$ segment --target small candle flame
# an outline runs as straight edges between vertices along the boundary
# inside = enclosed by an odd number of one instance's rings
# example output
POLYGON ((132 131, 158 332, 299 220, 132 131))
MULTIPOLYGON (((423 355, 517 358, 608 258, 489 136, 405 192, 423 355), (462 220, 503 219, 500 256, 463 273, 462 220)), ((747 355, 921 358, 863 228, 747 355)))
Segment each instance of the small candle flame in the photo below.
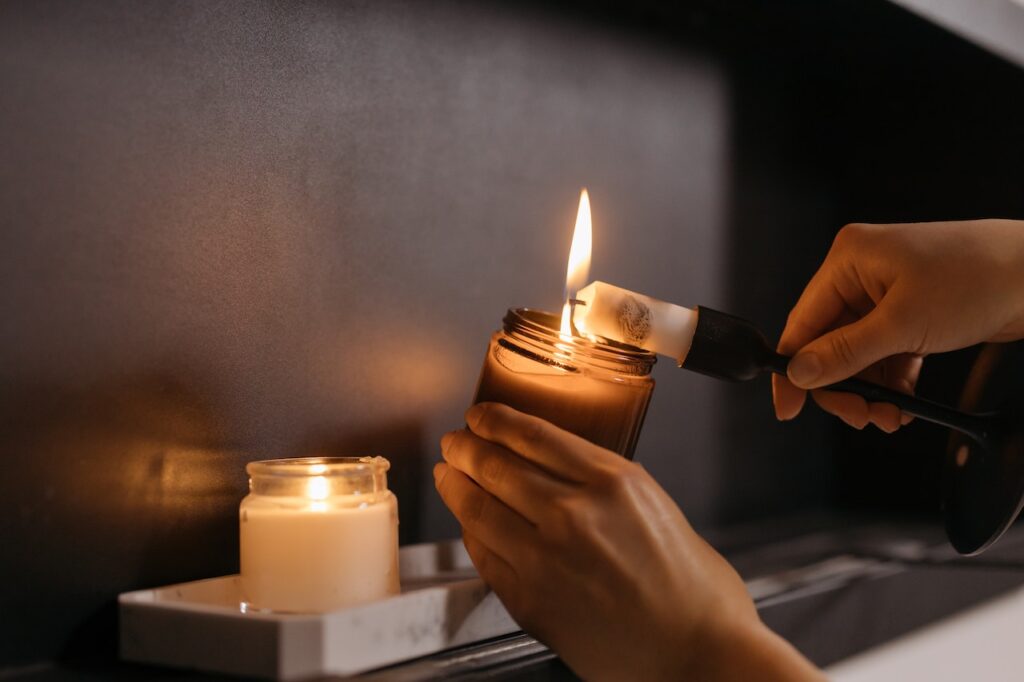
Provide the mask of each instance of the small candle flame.
POLYGON ((326 477, 322 476, 315 476, 308 479, 307 484, 306 496, 311 500, 318 501, 325 500, 329 495, 329 483, 326 477))
POLYGON ((568 262, 563 310, 561 319, 560 332, 563 337, 572 337, 572 308, 568 300, 575 297, 577 291, 587 284, 591 260, 592 242, 592 227, 591 212, 588 191, 584 188, 581 192, 577 217, 568 262))

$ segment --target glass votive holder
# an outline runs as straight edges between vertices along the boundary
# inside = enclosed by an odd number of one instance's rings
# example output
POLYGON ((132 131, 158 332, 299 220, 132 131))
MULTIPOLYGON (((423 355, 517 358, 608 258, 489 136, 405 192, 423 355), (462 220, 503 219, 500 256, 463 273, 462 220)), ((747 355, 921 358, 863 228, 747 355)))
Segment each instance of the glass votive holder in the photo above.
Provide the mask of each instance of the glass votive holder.
POLYGON ((546 420, 591 442, 632 459, 654 386, 650 373, 657 358, 650 352, 600 337, 567 336, 560 333, 560 317, 548 312, 521 308, 509 310, 503 320, 503 327, 492 335, 473 403, 498 402, 546 420))
POLYGON ((305 458, 257 461, 247 464, 250 492, 240 504, 240 547, 241 583, 245 610, 268 610, 284 612, 327 612, 379 599, 399 593, 397 500, 387 487, 388 461, 381 457, 305 458))

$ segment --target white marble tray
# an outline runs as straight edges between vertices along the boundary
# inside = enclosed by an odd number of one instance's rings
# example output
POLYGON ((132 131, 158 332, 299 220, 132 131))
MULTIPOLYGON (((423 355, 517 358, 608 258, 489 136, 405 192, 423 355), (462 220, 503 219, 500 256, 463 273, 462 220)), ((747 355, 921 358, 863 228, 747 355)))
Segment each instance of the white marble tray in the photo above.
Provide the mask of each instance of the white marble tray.
POLYGON ((240 608, 238 576, 228 576, 127 593, 119 596, 120 628, 120 655, 124 660, 277 680, 293 680, 328 675, 350 675, 473 642, 519 630, 496 596, 481 582, 459 541, 403 547, 400 551, 401 595, 350 609, 323 614, 295 614, 243 613, 240 608))

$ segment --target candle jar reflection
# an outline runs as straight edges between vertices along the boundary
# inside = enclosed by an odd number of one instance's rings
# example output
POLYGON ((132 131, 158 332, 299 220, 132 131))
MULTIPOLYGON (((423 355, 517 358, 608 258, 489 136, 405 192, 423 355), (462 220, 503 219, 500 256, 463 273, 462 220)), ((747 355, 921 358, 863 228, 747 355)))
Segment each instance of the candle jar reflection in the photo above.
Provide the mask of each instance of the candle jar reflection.
POLYGON ((387 488, 388 461, 381 457, 354 458, 306 458, 258 461, 247 464, 251 492, 240 505, 240 548, 241 582, 246 608, 291 612, 327 612, 399 593, 397 499, 387 488))
POLYGON ((654 386, 650 373, 656 356, 646 351, 601 338, 591 340, 577 336, 564 336, 559 333, 559 318, 551 313, 522 308, 508 311, 503 321, 503 328, 493 334, 483 366, 474 402, 499 402, 546 420, 587 440, 632 459, 654 386))

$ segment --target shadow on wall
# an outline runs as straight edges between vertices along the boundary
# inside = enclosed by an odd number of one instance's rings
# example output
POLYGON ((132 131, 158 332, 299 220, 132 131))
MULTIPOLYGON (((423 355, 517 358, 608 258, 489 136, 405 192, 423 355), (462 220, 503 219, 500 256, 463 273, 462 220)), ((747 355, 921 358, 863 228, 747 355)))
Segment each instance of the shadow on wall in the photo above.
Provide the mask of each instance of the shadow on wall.
POLYGON ((0 537, 4 537, 6 578, 0 585, 0 600, 8 613, 18 613, 17 628, 7 622, 0 646, 4 660, 25 662, 53 657, 106 657, 115 655, 115 595, 124 590, 233 572, 237 567, 237 506, 246 489, 241 455, 224 443, 222 425, 205 400, 182 381, 167 374, 75 390, 7 385, 0 397, 0 418, 4 435, 5 497, 11 511, 0 520, 0 537))
MULTIPOLYGON (((237 505, 248 490, 244 464, 255 456, 225 440, 225 419, 211 408, 211 402, 177 372, 77 390, 7 385, 0 397, 0 418, 4 435, 5 496, 11 512, 0 519, 0 537, 4 537, 6 578, 0 585, 0 600, 6 612, 19 614, 16 625, 6 622, 0 642, 0 658, 15 663, 58 657, 71 663, 116 657, 116 595, 123 591, 233 573, 238 569, 237 505)), ((320 437, 296 454, 334 456, 385 455, 392 463, 388 484, 401 501, 401 542, 418 538, 423 429, 413 421, 320 437)))

